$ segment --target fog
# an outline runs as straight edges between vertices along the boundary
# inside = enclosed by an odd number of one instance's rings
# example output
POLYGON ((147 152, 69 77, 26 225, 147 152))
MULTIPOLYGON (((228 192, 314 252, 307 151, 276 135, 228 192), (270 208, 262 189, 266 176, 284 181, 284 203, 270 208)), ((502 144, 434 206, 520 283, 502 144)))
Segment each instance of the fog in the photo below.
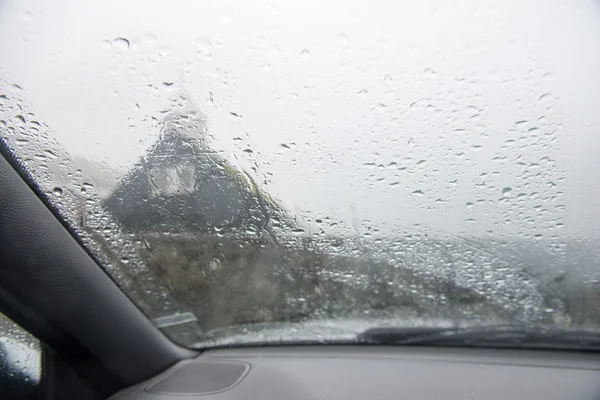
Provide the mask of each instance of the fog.
POLYGON ((346 235, 391 236, 405 229, 465 236, 510 237, 557 242, 574 237, 594 244, 599 240, 600 212, 596 199, 600 197, 599 161, 600 139, 600 3, 596 1, 378 1, 235 2, 61 1, 3 1, 0 6, 0 71, 4 79, 23 88, 23 93, 74 159, 98 165, 113 175, 98 180, 113 186, 159 137, 163 111, 173 108, 173 100, 183 95, 190 108, 200 110, 206 118, 209 146, 255 179, 310 231, 346 235), (329 224, 316 225, 315 220, 328 218, 329 224))

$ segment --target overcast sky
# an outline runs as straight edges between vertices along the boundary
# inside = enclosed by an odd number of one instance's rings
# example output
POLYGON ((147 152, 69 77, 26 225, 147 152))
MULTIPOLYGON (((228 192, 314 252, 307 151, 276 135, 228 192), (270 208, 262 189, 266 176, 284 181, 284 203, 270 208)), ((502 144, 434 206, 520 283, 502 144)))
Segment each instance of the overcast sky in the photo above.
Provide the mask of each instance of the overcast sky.
POLYGON ((255 163, 262 186, 314 232, 322 226, 326 232, 391 234, 409 228, 452 234, 557 239, 576 236, 599 240, 600 202, 600 2, 594 0, 480 1, 327 1, 323 0, 277 1, 12 1, 0 1, 0 68, 3 78, 24 88, 23 92, 71 155, 95 160, 123 173, 158 139, 161 111, 171 108, 174 96, 183 93, 206 115, 212 146, 234 164, 247 170, 255 163), (337 225, 318 225, 314 220, 328 218, 337 225))

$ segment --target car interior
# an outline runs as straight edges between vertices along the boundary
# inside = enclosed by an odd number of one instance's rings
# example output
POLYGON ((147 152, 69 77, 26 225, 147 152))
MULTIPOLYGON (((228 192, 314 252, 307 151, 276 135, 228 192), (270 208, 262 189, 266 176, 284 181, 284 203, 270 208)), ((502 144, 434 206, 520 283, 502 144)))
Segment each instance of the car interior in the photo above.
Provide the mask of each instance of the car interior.
POLYGON ((65 399, 246 399, 251 398, 274 399, 440 399, 594 399, 600 397, 600 356, 594 351, 506 349, 408 345, 402 346, 324 344, 316 345, 228 346, 200 351, 183 348, 170 341, 136 306, 104 271, 61 221, 31 178, 4 145, 0 162, 0 312, 38 339, 41 344, 41 377, 34 390, 23 391, 23 376, 3 367, 1 399, 24 398, 52 400, 65 399))
POLYGON ((0 234, 0 400, 451 400, 600 399, 600 181, 596 178, 600 165, 600 0, 477 1, 321 0, 283 1, 84 1, 0 0, 0 234))

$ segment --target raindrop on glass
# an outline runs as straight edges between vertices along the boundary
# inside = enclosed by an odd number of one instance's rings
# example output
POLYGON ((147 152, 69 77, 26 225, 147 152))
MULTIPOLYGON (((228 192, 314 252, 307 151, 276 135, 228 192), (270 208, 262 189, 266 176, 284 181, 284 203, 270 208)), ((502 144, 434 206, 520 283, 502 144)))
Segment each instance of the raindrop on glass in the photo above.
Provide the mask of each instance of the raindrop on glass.
POLYGON ((113 45, 117 48, 121 50, 129 50, 130 46, 130 44, 129 40, 121 37, 120 37, 113 40, 113 45))

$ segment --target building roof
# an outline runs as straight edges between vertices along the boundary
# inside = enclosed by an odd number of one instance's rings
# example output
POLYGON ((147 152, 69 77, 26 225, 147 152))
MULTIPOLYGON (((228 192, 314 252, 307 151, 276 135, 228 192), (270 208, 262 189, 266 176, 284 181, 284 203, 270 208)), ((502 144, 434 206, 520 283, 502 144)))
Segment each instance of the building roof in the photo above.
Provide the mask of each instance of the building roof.
POLYGON ((168 114, 162 124, 161 137, 132 168, 113 193, 105 202, 106 206, 125 227, 134 230, 177 233, 205 233, 217 231, 259 233, 266 228, 271 218, 282 213, 281 209, 257 187, 250 175, 233 167, 219 154, 209 148, 206 142, 206 126, 204 117, 198 113, 191 115, 178 110, 168 114))

